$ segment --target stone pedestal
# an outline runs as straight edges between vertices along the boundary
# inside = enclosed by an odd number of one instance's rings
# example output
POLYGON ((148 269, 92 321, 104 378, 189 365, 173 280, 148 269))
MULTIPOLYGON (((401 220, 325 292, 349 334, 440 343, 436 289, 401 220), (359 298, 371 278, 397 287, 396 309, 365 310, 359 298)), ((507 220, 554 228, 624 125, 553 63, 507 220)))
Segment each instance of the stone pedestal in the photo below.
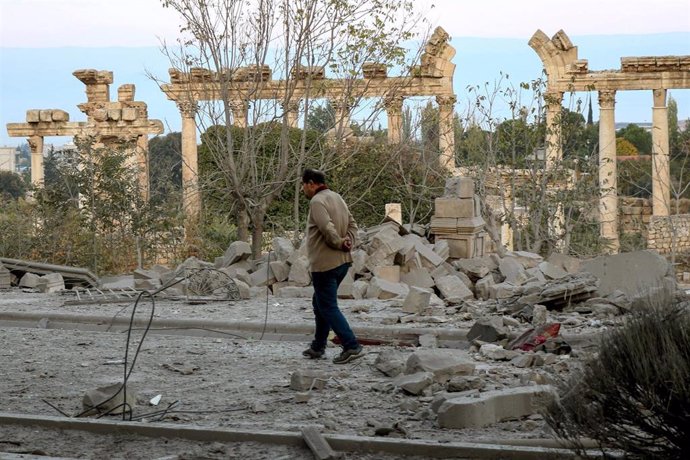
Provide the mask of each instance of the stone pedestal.
POLYGON ((463 177, 459 178, 455 177, 447 180, 444 197, 435 198, 435 212, 431 219, 431 233, 435 235, 437 240, 445 240, 448 245, 450 258, 470 258, 481 257, 485 255, 488 242, 488 236, 485 230, 485 221, 481 216, 473 194, 474 186, 472 179, 463 177))

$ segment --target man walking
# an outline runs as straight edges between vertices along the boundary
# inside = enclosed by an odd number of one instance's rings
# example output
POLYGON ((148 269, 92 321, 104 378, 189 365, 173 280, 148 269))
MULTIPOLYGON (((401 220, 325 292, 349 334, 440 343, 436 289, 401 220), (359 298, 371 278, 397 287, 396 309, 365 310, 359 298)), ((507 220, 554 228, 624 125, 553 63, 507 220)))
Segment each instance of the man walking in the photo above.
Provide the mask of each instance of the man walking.
POLYGON ((307 248, 314 291, 312 302, 316 326, 314 339, 310 347, 303 352, 304 357, 316 359, 324 356, 329 332, 331 328, 339 338, 342 345, 342 352, 332 360, 336 364, 345 364, 364 355, 363 348, 358 342, 346 319, 338 307, 337 298, 337 290, 352 263, 351 250, 356 238, 357 226, 346 204, 340 195, 327 187, 324 172, 307 168, 302 175, 302 188, 305 195, 310 201, 307 228, 307 248))

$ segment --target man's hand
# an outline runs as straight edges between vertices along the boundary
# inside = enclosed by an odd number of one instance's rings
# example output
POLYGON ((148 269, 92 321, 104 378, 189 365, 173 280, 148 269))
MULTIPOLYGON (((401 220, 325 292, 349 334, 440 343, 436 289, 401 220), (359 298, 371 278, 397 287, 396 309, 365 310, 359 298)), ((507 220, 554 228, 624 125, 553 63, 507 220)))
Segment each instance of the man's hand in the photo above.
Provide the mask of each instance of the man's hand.
POLYGON ((343 242, 341 246, 341 249, 346 252, 350 252, 352 249, 352 241, 348 234, 343 240, 343 242))

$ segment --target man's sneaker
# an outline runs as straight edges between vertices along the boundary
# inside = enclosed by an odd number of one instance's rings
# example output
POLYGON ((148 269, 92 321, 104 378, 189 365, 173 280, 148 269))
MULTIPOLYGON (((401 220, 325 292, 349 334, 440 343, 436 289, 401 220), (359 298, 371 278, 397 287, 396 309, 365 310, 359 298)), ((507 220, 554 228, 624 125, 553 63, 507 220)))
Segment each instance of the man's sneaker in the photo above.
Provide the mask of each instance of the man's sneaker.
POLYGON ((325 353, 325 350, 315 350, 310 347, 302 352, 302 356, 312 359, 319 359, 323 357, 325 353))
POLYGON ((352 349, 344 349, 338 356, 333 359, 333 364, 344 364, 350 362, 363 356, 364 354, 363 348, 360 344, 356 348, 352 349))

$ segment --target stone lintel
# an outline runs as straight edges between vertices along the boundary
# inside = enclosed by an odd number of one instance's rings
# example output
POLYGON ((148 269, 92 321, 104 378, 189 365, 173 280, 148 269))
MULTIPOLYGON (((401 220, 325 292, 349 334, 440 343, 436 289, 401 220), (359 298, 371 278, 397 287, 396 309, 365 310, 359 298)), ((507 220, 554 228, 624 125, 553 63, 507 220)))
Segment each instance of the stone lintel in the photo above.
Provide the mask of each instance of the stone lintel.
POLYGON ((549 81, 549 90, 566 92, 575 91, 616 90, 651 90, 660 88, 673 89, 690 89, 690 71, 639 72, 625 72, 608 70, 578 75, 570 75, 564 78, 560 78, 549 81))
POLYGON ((51 136, 73 136, 90 134, 98 136, 118 137, 121 135, 135 135, 162 134, 164 130, 163 123, 159 120, 146 120, 145 122, 133 123, 127 123, 120 121, 113 121, 94 124, 90 124, 85 122, 49 122, 27 123, 7 123, 7 132, 10 137, 51 136))
MULTIPOLYGON (((295 99, 304 97, 307 93, 313 98, 326 98, 333 99, 341 97, 348 90, 354 95, 365 97, 385 97, 393 92, 403 97, 414 96, 453 96, 452 77, 437 78, 423 77, 390 77, 383 79, 333 80, 322 80, 318 86, 314 86, 307 81, 292 81, 290 91, 295 99)), ((160 86, 169 99, 175 101, 192 99, 197 101, 208 100, 216 100, 221 98, 221 88, 218 81, 204 83, 179 84, 173 83, 160 86)), ((285 82, 281 80, 264 82, 260 84, 253 82, 234 82, 229 85, 228 92, 239 97, 251 95, 251 99, 283 99, 285 92, 285 82)))

